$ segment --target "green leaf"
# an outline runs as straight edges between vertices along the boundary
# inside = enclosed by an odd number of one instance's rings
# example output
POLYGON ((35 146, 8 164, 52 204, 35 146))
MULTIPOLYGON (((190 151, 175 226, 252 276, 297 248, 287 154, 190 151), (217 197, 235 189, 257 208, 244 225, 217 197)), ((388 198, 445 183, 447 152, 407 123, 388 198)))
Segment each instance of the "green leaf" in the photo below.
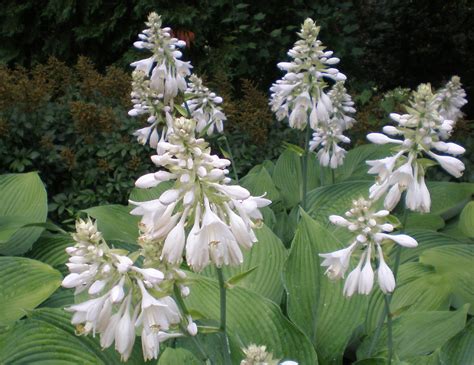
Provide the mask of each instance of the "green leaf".
POLYGON ((191 352, 185 349, 181 348, 166 348, 159 358, 157 365, 177 365, 175 364, 198 365, 203 364, 203 362, 199 361, 191 352))
POLYGON ((428 182, 427 184, 432 200, 431 213, 439 215, 444 219, 447 220, 459 214, 465 205, 470 201, 472 196, 474 193, 474 183, 462 183, 440 182, 428 182))
POLYGON ((471 303, 471 313, 474 313, 474 287, 472 282, 474 277, 474 245, 468 244, 461 244, 459 245, 441 246, 424 251, 420 256, 420 262, 434 267, 437 273, 445 278, 446 282, 450 284, 452 292, 457 296, 456 307, 466 303, 471 303))
POLYGON ((138 227, 139 217, 131 215, 130 212, 131 208, 126 206, 118 205, 104 205, 87 209, 83 211, 97 220, 98 229, 106 240, 113 240, 122 241, 130 243, 135 243, 138 237, 138 227))
POLYGON ((151 188, 144 189, 134 188, 131 193, 129 199, 133 201, 140 202, 147 201, 159 198, 163 192, 171 188, 173 183, 169 181, 161 183, 155 187, 151 188))
MULTIPOLYGON (((30 223, 42 223, 46 222, 47 212, 47 198, 45 189, 43 183, 36 172, 21 174, 9 174, 0 176, 0 213, 0 217, 20 217, 21 222, 25 224, 30 223)), ((7 255, 14 255, 21 254, 29 250, 34 242, 37 240, 44 228, 34 227, 22 228, 18 227, 18 231, 14 232, 8 239, 8 241, 0 243, 0 254, 7 255)))
POLYGON ((471 365, 474 363, 474 319, 471 318, 465 328, 459 333, 445 344, 442 348, 439 355, 441 364, 471 365))
POLYGON ((258 267, 256 266, 246 271, 235 275, 227 280, 225 284, 227 288, 231 288, 235 286, 236 284, 240 282, 250 274, 258 267))
POLYGON ((16 257, 0 257, 0 304, 0 323, 4 324, 15 321, 25 315, 27 311, 33 309, 50 296, 60 285, 63 276, 59 272, 48 265, 32 259, 16 257))
POLYGON ((46 233, 41 236, 37 242, 33 246, 32 250, 28 252, 27 257, 43 262, 52 266, 63 266, 67 262, 69 257, 65 250, 68 246, 73 246, 75 243, 70 235, 54 234, 46 233))
MULTIPOLYGON (((311 344, 305 335, 282 314, 278 305, 251 291, 238 287, 227 290, 227 328, 231 342, 241 348, 253 344, 266 345, 268 351, 272 352, 275 358, 293 360, 303 364, 317 364, 317 357, 311 344)), ((190 296, 186 299, 187 305, 191 310, 200 311, 205 317, 217 322, 220 318, 219 289, 216 281, 197 275, 193 276, 197 279, 192 283, 190 296)), ((233 363, 240 364, 241 356, 239 351, 232 351, 233 363)))
POLYGON ((288 313, 291 320, 301 328, 312 340, 322 364, 340 364, 346 347, 355 329, 363 322, 366 310, 366 299, 360 295, 349 298, 343 297, 343 281, 332 282, 325 275, 325 268, 321 267, 322 258, 318 257, 320 253, 326 253, 340 249, 344 246, 320 224, 312 219, 302 210, 301 218, 284 271, 285 286, 288 294, 288 313))
POLYGON ((461 213, 459 223, 460 230, 468 237, 474 238, 474 201, 470 201, 464 208, 461 213))
POLYGON ((335 171, 336 182, 341 182, 349 180, 366 180, 373 181, 375 176, 367 173, 369 167, 365 161, 370 160, 378 159, 389 156, 391 153, 390 149, 394 146, 389 144, 385 145, 365 144, 348 151, 345 158, 342 166, 338 167, 335 171))
MULTIPOLYGON (((99 336, 78 336, 74 335, 75 328, 70 322, 71 315, 60 309, 43 308, 33 311, 30 318, 18 322, 8 331, 0 336, 0 363, 13 364, 120 364, 120 355, 112 347, 102 352, 99 342, 99 336)), ((139 346, 139 338, 127 364, 144 364, 139 346)))
MULTIPOLYGON (((223 267, 224 278, 230 278, 243 273, 247 273, 250 269, 255 269, 239 281, 236 286, 247 288, 279 304, 283 293, 283 284, 281 280, 281 274, 287 253, 282 243, 279 239, 267 226, 263 225, 260 229, 255 230, 258 241, 250 250, 243 250, 244 258, 243 264, 236 267, 223 267)), ((213 267, 209 267, 204 270, 202 274, 212 278, 216 278, 215 270, 213 267)))
MULTIPOLYGON (((302 163, 299 154, 292 150, 288 149, 281 154, 276 163, 273 174, 273 180, 277 188, 279 189, 281 198, 283 203, 286 208, 291 208, 297 205, 301 201, 302 187, 302 163)), ((315 155, 311 153, 308 159, 308 171, 307 175, 308 187, 308 191, 313 189, 319 185, 319 164, 315 155)))
POLYGON ((244 187, 250 191, 253 196, 260 196, 265 194, 265 197, 271 200, 273 203, 280 199, 280 195, 271 177, 266 168, 262 167, 258 172, 249 174, 240 180, 240 185, 244 187))
POLYGON ((407 220, 405 229, 412 229, 410 228, 419 229, 427 229, 436 231, 443 228, 445 225, 444 221, 439 215, 428 213, 423 214, 410 212, 407 217, 407 220))
MULTIPOLYGON (((393 320, 393 340, 394 352, 402 361, 411 357, 426 355, 439 348, 461 331, 465 325, 468 308, 467 305, 454 312, 444 311, 436 311, 412 313, 401 316, 393 320)), ((387 329, 385 324, 382 334, 376 344, 375 350, 373 354, 374 357, 384 356, 387 352, 387 329)), ((357 354, 358 359, 362 359, 367 357, 367 353, 373 336, 369 336, 358 349, 357 354)))

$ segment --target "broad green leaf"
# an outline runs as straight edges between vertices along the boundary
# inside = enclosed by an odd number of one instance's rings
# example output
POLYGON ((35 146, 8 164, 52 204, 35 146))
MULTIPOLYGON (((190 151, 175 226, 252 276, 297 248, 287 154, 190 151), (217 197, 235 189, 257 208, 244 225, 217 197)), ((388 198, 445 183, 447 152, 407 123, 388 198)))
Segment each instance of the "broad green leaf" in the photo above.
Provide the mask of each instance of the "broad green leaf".
POLYGON ((295 207, 289 214, 286 211, 282 211, 276 214, 276 221, 273 230, 276 235, 282 240, 286 247, 289 247, 294 236, 294 233, 296 229, 297 224, 298 214, 299 207, 295 207))
MULTIPOLYGON (((237 283, 237 286, 246 288, 255 292, 279 304, 283 293, 283 284, 281 280, 281 273, 287 254, 285 249, 279 238, 265 225, 255 231, 258 241, 250 250, 243 250, 244 256, 244 260, 243 264, 237 267, 224 267, 223 272, 226 279, 227 279, 246 272, 254 268, 254 270, 237 283)), ((212 278, 216 278, 215 269, 210 266, 203 271, 204 275, 212 278)))
MULTIPOLYGON (((44 186, 40 178, 36 172, 21 174, 9 174, 0 176, 0 217, 19 217, 23 224, 34 223, 42 223, 46 222, 47 212, 47 198, 44 186)), ((22 228, 18 227, 17 231, 11 234, 7 241, 0 243, 0 254, 7 255, 16 255, 21 254, 29 250, 34 242, 37 240, 43 230, 41 227, 34 227, 22 228)))
POLYGON ((262 167, 259 172, 249 174, 240 180, 240 184, 244 187, 250 191, 253 196, 260 196, 265 194, 265 197, 269 199, 273 202, 280 200, 280 195, 270 175, 266 169, 262 167))
MULTIPOLYGON (((301 364, 317 364, 317 357, 311 344, 305 335, 282 314, 278 305, 251 291, 238 287, 227 290, 227 325, 229 336, 234 344, 237 344, 239 348, 246 347, 252 344, 266 345, 267 349, 274 354, 275 358, 294 360, 301 364)), ((195 279, 191 285, 191 294, 186 300, 189 309, 201 312, 206 317, 216 322, 220 319, 219 289, 216 281, 195 274, 195 279)), ((240 364, 241 356, 240 352, 233 350, 233 363, 240 364)))
MULTIPOLYGON (((292 208, 300 202, 302 194, 302 159, 296 152, 287 149, 281 154, 276 163, 273 173, 273 181, 280 192, 280 196, 284 206, 287 208, 292 208)), ((308 158, 307 187, 308 192, 316 187, 320 185, 319 178, 319 164, 315 155, 311 153, 308 158)))
POLYGON ((43 262, 52 266, 64 266, 69 257, 65 250, 68 246, 73 246, 75 243, 70 235, 44 233, 33 246, 32 250, 28 252, 27 257, 43 262))
POLYGON ((139 217, 131 215, 130 212, 131 208, 126 206, 118 205, 104 205, 90 208, 83 211, 97 220, 98 229, 106 240, 113 240, 122 241, 130 243, 135 243, 138 237, 138 227, 139 217))
POLYGON ((348 180, 366 180, 373 181, 375 176, 367 173, 369 167, 366 162, 368 160, 378 159, 390 156, 391 152, 390 149, 394 146, 389 144, 385 145, 365 144, 367 145, 362 145, 349 150, 345 157, 343 165, 339 167, 335 170, 336 182, 340 182, 348 180))
POLYGON ((0 323, 10 323, 22 317, 30 310, 37 306, 51 295, 60 285, 63 276, 59 272, 48 265, 32 259, 16 257, 0 257, 0 323))
MULTIPOLYGON (((403 315, 393 320, 393 339, 394 353, 402 360, 417 356, 426 355, 439 348, 461 331, 465 325, 468 308, 467 305, 456 311, 436 311, 411 313, 403 315)), ((387 351, 387 329, 385 324, 381 335, 376 345, 373 357, 382 357, 386 355, 387 351)), ((357 353, 358 359, 363 359, 367 357, 367 353, 373 336, 369 336, 358 349, 357 353)))
POLYGON ((433 266, 438 274, 443 276, 447 282, 451 285, 451 289, 457 298, 457 304, 471 303, 471 311, 473 311, 474 299, 474 288, 473 284, 474 272, 474 245, 468 244, 463 245, 454 245, 437 247, 423 252, 420 257, 420 262, 429 265, 433 266))
MULTIPOLYGON (((100 348, 99 336, 78 336, 74 335, 75 328, 70 322, 71 315, 60 309, 43 308, 33 311, 30 318, 19 321, 8 331, 0 336, 0 363, 11 364, 103 364, 113 365, 120 363, 120 356, 112 347, 104 351, 100 348)), ((133 352, 127 364, 144 364, 139 348, 139 337, 133 352)))
POLYGON ((204 363, 198 360, 191 352, 185 349, 181 348, 166 348, 160 356, 157 365, 174 365, 178 364, 193 365, 200 365, 204 363))
MULTIPOLYGON (((450 305, 451 288, 449 284, 443 276, 436 273, 433 267, 416 262, 410 262, 400 266, 399 273, 397 279, 397 287, 394 292, 391 304, 391 312, 395 318, 407 313, 443 310, 448 310, 450 305)), ((365 330, 369 334, 374 331, 384 308, 384 302, 383 293, 379 290, 375 290, 371 295, 366 319, 365 330)), ((393 261, 386 262, 393 267, 393 261)))
POLYGON ((439 215, 444 219, 447 220, 459 214, 465 205, 470 201, 472 196, 474 193, 474 183, 463 183, 441 182, 428 182, 427 184, 432 200, 431 213, 439 215))
MULTIPOLYGON (((409 229, 406 233, 417 240, 418 246, 414 248, 402 248, 401 257, 401 263, 417 260, 420 255, 426 250, 436 247, 461 244, 464 242, 442 233, 436 232, 431 230, 419 229, 409 229)), ((390 256, 394 259, 394 252, 390 252, 390 256)))
POLYGON ((313 340, 321 364, 340 364, 346 347, 355 329, 363 322, 366 311, 366 299, 360 295, 349 298, 343 297, 343 281, 332 282, 325 275, 325 268, 321 267, 322 258, 318 257, 320 253, 326 253, 340 249, 344 246, 319 223, 311 219, 307 214, 302 211, 301 218, 284 271, 285 286, 288 294, 288 313, 291 320, 313 340))
POLYGON ((413 213, 408 214, 405 229, 427 229, 435 231, 442 229, 445 225, 444 221, 439 215, 427 213, 425 214, 413 213))
POLYGON ((465 328, 442 347, 439 355, 441 364, 472 365, 474 362, 474 319, 471 318, 465 328))
POLYGON ((459 227, 462 232, 463 233, 468 237, 474 238, 474 201, 470 201, 464 208, 461 213, 459 223, 459 227))

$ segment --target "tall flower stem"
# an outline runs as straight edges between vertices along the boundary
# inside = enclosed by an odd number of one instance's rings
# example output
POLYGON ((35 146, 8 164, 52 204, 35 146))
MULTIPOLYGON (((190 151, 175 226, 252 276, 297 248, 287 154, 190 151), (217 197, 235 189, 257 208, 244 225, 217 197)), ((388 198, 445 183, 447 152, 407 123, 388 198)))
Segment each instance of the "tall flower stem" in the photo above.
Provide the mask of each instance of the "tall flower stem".
MULTIPOLYGON (((387 317, 388 344, 388 362, 390 365, 393 352, 392 325, 392 319, 390 309, 390 305, 393 295, 393 293, 390 294, 385 294, 384 299, 385 305, 380 318, 377 324, 376 330, 373 337, 369 348, 368 355, 370 357, 378 340, 380 336, 383 324, 387 317)), ((400 264, 401 256, 401 252, 402 246, 397 245, 395 249, 395 260, 393 270, 394 278, 396 280, 400 264)), ((403 203, 403 214, 401 224, 402 228, 401 233, 405 232, 406 225, 408 213, 408 210, 403 203)), ((400 200, 405 202, 405 192, 400 200)))
MULTIPOLYGON (((189 315, 189 312, 185 304, 182 296, 179 287, 175 284, 173 288, 175 297, 178 305, 181 311, 184 315, 185 316, 189 315)), ((194 336, 190 336, 190 337, 198 350, 201 356, 202 360, 204 360, 206 363, 209 362, 212 364, 210 357, 207 354, 198 337, 194 336)), ((186 328, 181 324, 180 323, 180 328, 183 333, 187 332, 186 328)))
POLYGON ((229 342, 226 330, 226 290, 224 278, 222 268, 216 267, 217 274, 219 283, 220 293, 220 328, 222 332, 223 336, 224 344, 224 361, 226 365, 232 365, 230 354, 230 349, 229 342))
POLYGON ((237 172, 236 165, 234 160, 232 151, 230 145, 226 136, 224 134, 223 138, 226 146, 226 150, 229 155, 229 159, 230 159, 234 176, 235 181, 238 183, 239 181, 238 173, 237 172))
POLYGON ((309 142, 311 135, 311 130, 308 124, 306 127, 305 145, 303 158, 302 165, 302 180, 303 178, 302 207, 305 211, 306 209, 307 197, 307 188, 308 172, 308 168, 309 146, 309 142))
POLYGON ((333 185, 335 182, 335 171, 332 167, 331 169, 331 184, 333 185))

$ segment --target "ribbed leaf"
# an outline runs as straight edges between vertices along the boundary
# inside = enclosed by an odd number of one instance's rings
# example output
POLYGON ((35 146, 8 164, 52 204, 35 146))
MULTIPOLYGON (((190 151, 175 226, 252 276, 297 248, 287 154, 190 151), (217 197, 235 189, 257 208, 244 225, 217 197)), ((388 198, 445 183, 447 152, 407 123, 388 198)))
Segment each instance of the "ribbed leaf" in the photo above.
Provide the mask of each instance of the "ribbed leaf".
POLYGON ((119 205, 104 205, 90 208, 83 211, 96 219, 99 231, 101 231, 106 240, 112 240, 123 241, 129 243, 135 243, 138 237, 138 226, 139 218, 138 216, 134 216, 129 213, 131 209, 130 207, 119 205))
POLYGON ((443 228, 445 225, 444 221, 439 215, 427 213, 425 214, 415 213, 408 214, 405 229, 426 229, 436 231, 443 228))
POLYGON ((69 246, 74 246, 74 241, 70 235, 56 234, 44 233, 33 246, 32 250, 28 252, 27 257, 46 263, 52 266, 60 266, 65 265, 69 257, 65 250, 69 246))
MULTIPOLYGON (((300 202, 302 193, 302 160, 297 152, 287 149, 280 156, 275 165, 273 173, 273 181, 280 192, 280 196, 285 207, 287 208, 291 208, 295 206, 300 202)), ((320 185, 319 178, 319 164, 314 154, 310 154, 308 160, 308 170, 307 174, 308 190, 309 191, 320 185)))
POLYGON ((366 180, 373 181, 374 175, 367 174, 369 167, 366 162, 368 160, 372 160, 387 157, 391 154, 390 149, 394 145, 385 145, 365 144, 348 151, 343 163, 344 164, 335 170, 336 181, 340 182, 348 180, 366 180))
POLYGON ((474 201, 471 201, 466 205, 461 213, 459 223, 459 227, 462 232, 463 233, 468 237, 474 238, 474 201))
POLYGON ((157 365, 175 365, 177 364, 194 365, 204 364, 196 358, 191 352, 185 349, 181 348, 166 348, 160 356, 157 365))
MULTIPOLYGON (((0 337, 0 363, 11 364, 111 364, 120 364, 120 355, 112 348, 102 351, 99 342, 99 335, 94 338, 90 336, 76 336, 74 326, 70 324, 70 315, 61 309, 54 309, 44 308, 33 311, 31 317, 20 321, 7 332, 0 337)), ((138 344, 134 350, 127 364, 144 364, 138 344)))
POLYGON ((0 257, 0 323, 7 323, 12 322, 25 315, 27 311, 33 309, 50 296, 59 286, 63 277, 59 272, 48 265, 35 260, 17 257, 0 257))
MULTIPOLYGON (((293 360, 303 364, 317 364, 317 357, 311 344, 305 335, 283 316, 280 309, 276 304, 253 292, 239 287, 227 290, 227 323, 228 331, 232 341, 240 347, 246 347, 251 344, 257 344, 266 345, 268 350, 273 353, 275 358, 293 360)), ((207 318, 218 321, 220 317, 219 292, 218 286, 216 281, 195 275, 200 278, 191 285, 191 295, 186 300, 189 308, 203 314, 207 318)), ((240 364, 241 354, 233 350, 233 363, 240 364)))
POLYGON ((471 198, 474 193, 474 183, 462 183, 440 182, 430 182, 427 184, 432 200, 431 213, 439 215, 446 220, 451 218, 459 214, 467 202, 468 203, 471 199, 471 198))
POLYGON ((280 200, 280 195, 270 175, 266 169, 263 166, 258 172, 250 173, 240 180, 240 184, 244 187, 250 191, 253 196, 260 196, 265 194, 265 197, 269 199, 273 202, 280 200))
MULTIPOLYGON (((258 241, 250 250, 244 250, 244 260, 243 264, 237 267, 224 267, 223 271, 226 279, 255 268, 251 273, 237 283, 237 285, 251 290, 277 303, 280 302, 283 292, 283 285, 281 279, 281 273, 287 255, 286 250, 279 238, 265 225, 261 228, 255 230, 258 241)), ((216 278, 215 268, 209 266, 202 274, 212 278, 216 278)))
MULTIPOLYGON (((454 312, 444 311, 420 312, 403 315, 393 321, 393 339, 394 353, 402 360, 417 356, 426 355, 439 348, 461 331, 465 325, 468 307, 467 305, 462 308, 454 312)), ((387 352, 387 329, 385 325, 382 334, 376 344, 373 357, 384 356, 387 352)), ((367 353, 373 336, 370 336, 362 343, 357 352, 358 359, 362 359, 367 357, 367 353)))
POLYGON ((465 328, 459 333, 445 344, 442 348, 439 356, 442 364, 471 365, 474 363, 474 319, 471 318, 465 328))
MULTIPOLYGON (((25 224, 30 223, 42 223, 46 222, 47 212, 47 198, 45 189, 43 183, 36 172, 21 174, 9 174, 0 176, 0 217, 8 217, 12 216, 17 217, 25 224)), ((6 242, 0 243, 0 254, 7 255, 14 255, 21 254, 30 249, 32 245, 38 238, 44 228, 34 227, 23 228, 17 227, 16 232, 12 233, 6 242)))
POLYGON ((301 220, 298 227, 284 271, 285 286, 288 293, 288 314, 293 321, 313 340, 321 364, 341 364, 344 351, 356 327, 363 322, 366 311, 366 298, 361 296, 355 296, 349 299, 342 295, 343 281, 331 282, 324 274, 326 268, 320 267, 322 260, 318 254, 334 251, 344 246, 320 224, 312 219, 302 211, 301 220))

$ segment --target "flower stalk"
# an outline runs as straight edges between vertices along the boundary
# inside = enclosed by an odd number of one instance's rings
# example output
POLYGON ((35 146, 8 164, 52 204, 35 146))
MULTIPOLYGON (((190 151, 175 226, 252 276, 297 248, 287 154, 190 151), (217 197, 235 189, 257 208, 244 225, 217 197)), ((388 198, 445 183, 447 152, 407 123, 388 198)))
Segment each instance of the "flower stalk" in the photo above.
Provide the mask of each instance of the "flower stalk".
POLYGON ((226 365, 232 365, 231 358, 230 347, 228 338, 227 334, 226 325, 226 292, 225 282, 223 273, 222 268, 216 266, 216 270, 218 278, 220 293, 220 329, 222 332, 224 347, 223 351, 224 359, 226 365))

